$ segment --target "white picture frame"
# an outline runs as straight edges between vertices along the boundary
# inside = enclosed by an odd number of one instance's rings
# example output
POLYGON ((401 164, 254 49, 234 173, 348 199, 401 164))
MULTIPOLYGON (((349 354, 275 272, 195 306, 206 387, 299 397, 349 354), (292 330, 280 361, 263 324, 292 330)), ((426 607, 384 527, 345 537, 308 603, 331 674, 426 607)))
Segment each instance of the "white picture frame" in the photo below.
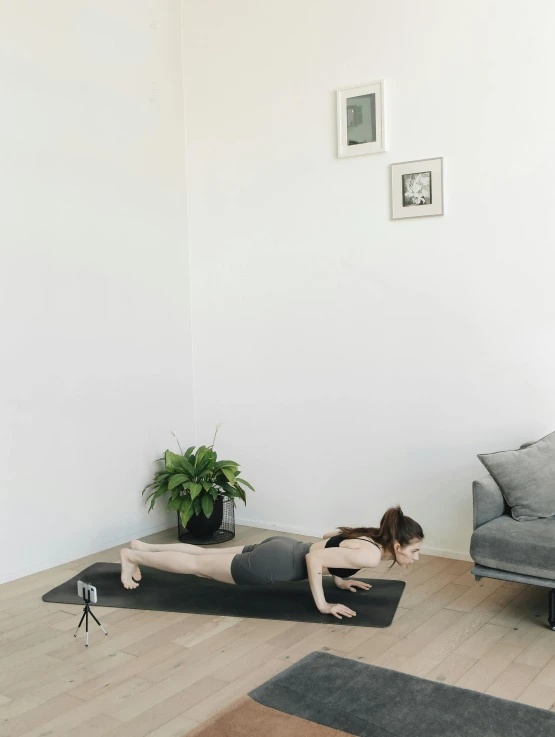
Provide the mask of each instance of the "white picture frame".
POLYGON ((417 160, 391 164, 391 219, 397 219, 415 217, 437 216, 444 214, 444 174, 443 157, 417 160))
POLYGON ((384 79, 370 84, 337 90, 337 154, 338 158, 385 152, 386 148, 385 123, 385 84, 384 79))

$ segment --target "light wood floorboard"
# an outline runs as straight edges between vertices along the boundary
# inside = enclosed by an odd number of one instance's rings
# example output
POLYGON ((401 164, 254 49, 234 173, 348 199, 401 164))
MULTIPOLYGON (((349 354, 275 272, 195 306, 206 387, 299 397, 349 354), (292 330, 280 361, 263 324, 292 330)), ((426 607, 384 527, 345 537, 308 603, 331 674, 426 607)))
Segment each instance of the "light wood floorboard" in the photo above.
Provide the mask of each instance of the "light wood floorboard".
MULTIPOLYGON (((403 579, 407 584, 392 625, 384 629, 343 626, 336 623, 316 624, 99 607, 93 609, 110 633, 107 639, 97 627, 91 630, 89 649, 84 648, 83 636, 72 638, 83 607, 42 602, 41 595, 97 561, 118 562, 119 546, 0 586, 0 737, 181 737, 250 690, 313 651, 318 650, 555 711, 555 634, 547 628, 548 589, 488 579, 476 582, 470 573, 471 563, 425 555, 408 570, 382 563, 375 571, 361 571, 361 577, 403 579)), ((275 532, 238 526, 235 539, 224 546, 243 545, 260 540, 275 532)), ((176 542, 176 528, 145 538, 148 542, 176 542)))

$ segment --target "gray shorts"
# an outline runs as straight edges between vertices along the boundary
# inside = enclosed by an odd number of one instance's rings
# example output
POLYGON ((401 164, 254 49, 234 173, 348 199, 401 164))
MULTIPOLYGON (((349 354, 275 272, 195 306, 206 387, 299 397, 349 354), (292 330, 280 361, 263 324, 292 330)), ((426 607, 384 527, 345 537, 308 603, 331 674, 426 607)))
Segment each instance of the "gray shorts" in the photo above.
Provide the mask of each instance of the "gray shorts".
POLYGON ((231 565, 231 574, 236 584, 260 585, 273 583, 279 581, 293 581, 307 579, 308 575, 305 557, 309 551, 312 544, 281 536, 272 536, 257 544, 244 546, 243 552, 234 556, 231 565))

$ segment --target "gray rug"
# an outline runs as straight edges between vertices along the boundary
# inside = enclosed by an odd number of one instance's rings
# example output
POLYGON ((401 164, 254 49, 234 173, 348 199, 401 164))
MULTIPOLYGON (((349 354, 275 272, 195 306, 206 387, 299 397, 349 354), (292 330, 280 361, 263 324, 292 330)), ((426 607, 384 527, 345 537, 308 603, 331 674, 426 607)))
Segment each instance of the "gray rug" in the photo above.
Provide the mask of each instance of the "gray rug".
POLYGON ((555 712, 537 708, 454 686, 448 685, 326 653, 314 652, 250 693, 249 697, 260 706, 310 722, 361 737, 555 737, 555 712))

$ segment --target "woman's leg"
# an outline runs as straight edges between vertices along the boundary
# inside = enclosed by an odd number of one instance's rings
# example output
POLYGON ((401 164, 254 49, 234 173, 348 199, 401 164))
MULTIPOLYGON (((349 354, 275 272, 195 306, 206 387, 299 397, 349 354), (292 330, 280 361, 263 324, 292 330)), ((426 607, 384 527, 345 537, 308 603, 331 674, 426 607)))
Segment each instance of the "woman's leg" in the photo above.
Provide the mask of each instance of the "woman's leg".
POLYGON ((234 554, 241 553, 244 546, 229 547, 225 548, 205 549, 199 546, 190 544, 182 543, 156 544, 151 544, 137 540, 132 540, 129 545, 130 549, 143 552, 178 552, 196 555, 203 555, 234 554))
POLYGON ((196 575, 200 577, 211 578, 218 581, 231 584, 235 583, 231 574, 231 563, 235 554, 230 554, 226 556, 220 555, 209 555, 201 556, 172 552, 144 552, 125 548, 120 551, 120 558, 122 569, 121 578, 124 588, 135 589, 139 585, 133 578, 136 567, 142 564, 157 569, 171 572, 196 575))
MULTIPOLYGON (((129 545, 130 550, 145 552, 177 552, 195 555, 235 555, 243 552, 243 546, 239 546, 206 550, 202 547, 190 544, 181 543, 159 544, 151 544, 137 540, 132 540, 129 545)), ((137 582, 141 580, 142 576, 140 569, 136 566, 133 573, 133 579, 137 582)))

